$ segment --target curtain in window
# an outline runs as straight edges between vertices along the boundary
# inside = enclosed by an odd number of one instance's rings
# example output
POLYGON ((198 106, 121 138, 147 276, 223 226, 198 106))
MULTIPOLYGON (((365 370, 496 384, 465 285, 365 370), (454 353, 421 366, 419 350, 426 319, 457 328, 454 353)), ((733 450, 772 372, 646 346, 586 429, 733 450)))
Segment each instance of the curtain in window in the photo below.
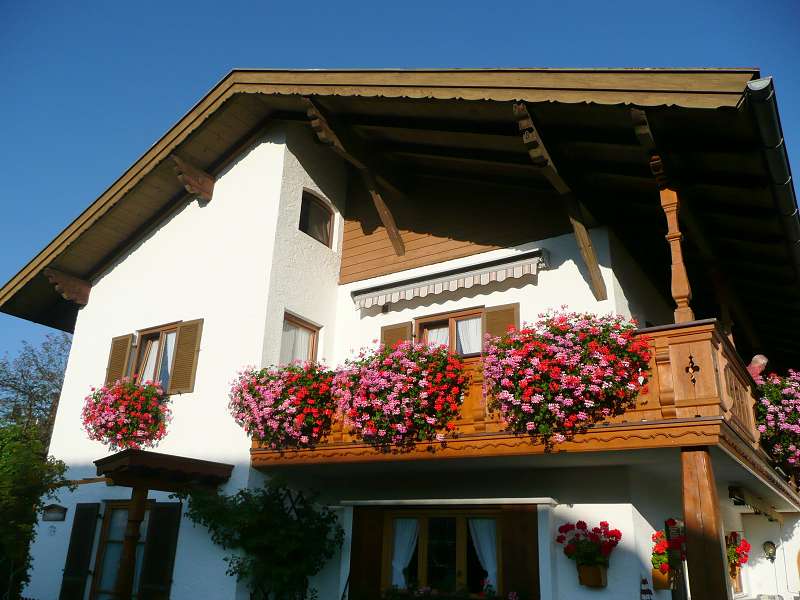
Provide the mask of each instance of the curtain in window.
POLYGON ((481 352, 482 322, 481 316, 472 318, 456 320, 456 352, 460 354, 476 354, 481 352))
POLYGON ((436 345, 445 345, 449 346, 449 326, 445 323, 444 325, 427 328, 427 339, 428 343, 436 345))
POLYGON ((159 379, 161 382, 162 386, 166 391, 169 387, 169 382, 171 374, 170 371, 172 364, 174 353, 177 332, 169 332, 164 335, 164 348, 162 354, 161 363, 159 369, 159 379))
POLYGON ((140 374, 140 382, 153 381, 155 378, 159 346, 159 339, 155 339, 148 343, 145 351, 146 355, 143 362, 143 367, 140 374))
POLYGON ((411 518, 399 518, 394 520, 394 543, 392 561, 392 585, 401 588, 406 588, 408 584, 405 577, 404 570, 408 567, 417 545, 418 531, 418 520, 411 518))
POLYGON ((305 328, 300 327, 288 321, 284 321, 283 326, 283 332, 281 341, 280 364, 286 364, 295 361, 306 361, 310 359, 309 352, 312 332, 305 328))
POLYGON ((487 572, 486 584, 497 591, 497 554, 496 519, 474 518, 469 518, 468 522, 471 536, 475 550, 481 565, 487 572))

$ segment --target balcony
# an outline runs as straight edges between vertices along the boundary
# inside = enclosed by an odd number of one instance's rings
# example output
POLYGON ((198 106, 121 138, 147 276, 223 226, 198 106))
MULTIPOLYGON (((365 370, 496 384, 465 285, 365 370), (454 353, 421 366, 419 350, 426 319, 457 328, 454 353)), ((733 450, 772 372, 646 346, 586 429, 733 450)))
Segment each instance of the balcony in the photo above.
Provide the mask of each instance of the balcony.
MULTIPOLYGON (((759 434, 756 428, 753 409, 756 397, 753 381, 733 346, 718 328, 714 319, 640 330, 652 339, 651 376, 647 392, 639 396, 635 405, 623 414, 596 425, 586 432, 556 446, 555 452, 587 452, 649 448, 721 445, 740 459, 769 472, 770 478, 778 476, 768 465, 765 455, 758 445, 759 434)), ((329 440, 313 450, 279 452, 261 447, 254 441, 251 451, 252 465, 257 468, 302 464, 323 464, 525 455, 545 453, 545 448, 526 437, 506 433, 498 416, 487 409, 482 390, 482 375, 479 368, 474 374, 457 429, 458 437, 448 441, 446 447, 430 451, 427 444, 420 444, 414 451, 403 453, 380 453, 347 433, 341 421, 336 422, 329 440)))

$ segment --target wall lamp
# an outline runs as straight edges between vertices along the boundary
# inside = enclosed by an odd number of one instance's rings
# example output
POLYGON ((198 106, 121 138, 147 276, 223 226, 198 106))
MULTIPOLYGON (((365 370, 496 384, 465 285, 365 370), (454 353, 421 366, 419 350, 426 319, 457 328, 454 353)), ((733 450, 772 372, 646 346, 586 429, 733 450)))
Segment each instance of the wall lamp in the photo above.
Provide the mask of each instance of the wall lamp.
POLYGON ((774 562, 776 558, 776 546, 774 542, 770 541, 763 542, 762 548, 764 553, 765 558, 767 558, 770 562, 774 562))

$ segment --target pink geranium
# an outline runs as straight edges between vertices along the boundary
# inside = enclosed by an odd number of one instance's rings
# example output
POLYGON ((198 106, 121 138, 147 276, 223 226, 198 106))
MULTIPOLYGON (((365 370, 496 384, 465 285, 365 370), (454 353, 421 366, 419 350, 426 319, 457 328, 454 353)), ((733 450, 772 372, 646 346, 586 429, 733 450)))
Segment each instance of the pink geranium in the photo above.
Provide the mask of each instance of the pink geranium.
POLYGON ((170 411, 167 405, 168 398, 164 394, 160 384, 149 381, 138 383, 127 377, 97 389, 92 388, 92 393, 87 396, 82 411, 82 421, 89 438, 107 444, 112 450, 135 449, 155 446, 166 434, 166 424, 170 418, 170 411))
POLYGON ((622 413, 645 387, 649 371, 650 354, 647 337, 635 335, 635 325, 621 317, 559 311, 543 314, 535 324, 525 325, 519 330, 510 330, 505 336, 488 339, 484 363, 484 387, 494 409, 499 411, 510 431, 541 440, 548 448, 573 436, 603 418, 622 413))
POLYGON ((405 341, 391 346, 381 346, 375 351, 363 350, 356 360, 350 361, 337 373, 333 383, 334 395, 338 400, 339 408, 352 432, 382 451, 409 451, 419 442, 444 443, 448 434, 452 434, 468 384, 460 359, 449 353, 447 347, 405 341))
POLYGON ((788 376, 782 377, 774 373, 767 376, 759 387, 760 397, 756 405, 757 428, 761 434, 761 444, 776 463, 788 469, 797 470, 800 466, 800 371, 789 370, 788 376))
POLYGON ((310 362, 301 364, 295 363, 281 367, 271 367, 258 370, 251 368, 243 369, 231 386, 229 407, 234 418, 250 435, 270 448, 279 450, 290 449, 312 448, 330 433, 334 404, 331 394, 332 372, 320 364, 310 362))

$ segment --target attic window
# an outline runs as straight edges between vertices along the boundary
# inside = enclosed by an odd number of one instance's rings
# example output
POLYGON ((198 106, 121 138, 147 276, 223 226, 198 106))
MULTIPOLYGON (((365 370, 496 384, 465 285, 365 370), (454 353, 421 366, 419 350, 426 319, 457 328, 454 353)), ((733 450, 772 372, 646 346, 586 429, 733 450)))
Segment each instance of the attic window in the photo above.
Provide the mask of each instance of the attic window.
POLYGON ((330 248, 331 244, 333 217, 333 213, 326 202, 310 191, 303 190, 299 227, 300 230, 330 248))

